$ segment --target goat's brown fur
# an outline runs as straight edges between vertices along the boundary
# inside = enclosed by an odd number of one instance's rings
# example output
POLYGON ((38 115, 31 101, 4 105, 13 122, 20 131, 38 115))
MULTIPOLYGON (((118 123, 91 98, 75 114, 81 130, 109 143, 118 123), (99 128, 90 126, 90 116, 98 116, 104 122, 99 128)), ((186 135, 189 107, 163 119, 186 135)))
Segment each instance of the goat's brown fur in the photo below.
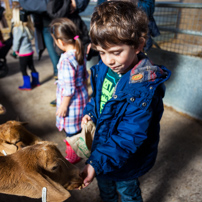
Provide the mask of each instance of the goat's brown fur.
POLYGON ((70 193, 66 189, 71 190, 77 188, 82 184, 82 180, 79 175, 79 169, 67 161, 62 155, 55 145, 55 144, 48 142, 40 142, 34 145, 28 146, 20 150, 13 154, 6 156, 0 156, 0 192, 3 193, 15 195, 26 196, 32 198, 41 198, 42 188, 45 187, 47 188, 47 201, 52 202, 63 201, 70 197, 70 193))
POLYGON ((41 141, 41 139, 30 132, 23 126, 27 124, 27 123, 16 121, 8 121, 5 123, 0 125, 0 156, 2 156, 3 155, 2 150, 4 150, 7 154, 11 154, 24 147, 30 145, 32 145, 38 142, 39 141, 41 141))

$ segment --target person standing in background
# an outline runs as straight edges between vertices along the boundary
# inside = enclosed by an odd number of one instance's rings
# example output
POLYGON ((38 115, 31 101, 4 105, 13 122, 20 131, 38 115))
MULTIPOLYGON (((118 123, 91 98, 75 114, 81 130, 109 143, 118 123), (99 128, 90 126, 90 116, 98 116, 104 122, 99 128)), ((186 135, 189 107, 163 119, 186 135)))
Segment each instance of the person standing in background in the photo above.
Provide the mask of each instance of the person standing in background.
MULTIPOLYGON (((57 75, 58 73, 57 66, 60 56, 62 52, 55 44, 50 32, 50 28, 49 26, 52 20, 52 19, 56 18, 65 17, 70 18, 78 27, 81 32, 80 36, 80 40, 81 38, 84 45, 85 46, 86 46, 90 43, 90 39, 89 37, 87 28, 85 24, 80 17, 79 14, 81 12, 86 8, 89 2, 89 0, 63 0, 65 1, 57 0, 48 0, 50 1, 44 0, 35 1, 31 0, 19 0, 21 5, 24 9, 29 11, 34 14, 36 20, 37 18, 37 24, 39 27, 39 31, 41 31, 44 41, 46 47, 53 65, 54 78, 57 80, 58 76, 57 75), (40 7, 36 5, 41 4, 41 7, 40 7)), ((56 100, 54 100, 50 102, 51 107, 52 106, 56 106, 56 100)))
POLYGON ((21 70, 23 76, 23 80, 24 84, 21 86, 19 86, 19 90, 31 90, 32 88, 40 85, 39 80, 39 75, 34 66, 33 57, 34 52, 32 46, 31 40, 33 39, 33 32, 34 30, 33 25, 30 18, 25 11, 21 9, 19 4, 15 4, 15 7, 13 7, 13 49, 19 57, 20 70, 21 70), (32 82, 31 83, 30 77, 27 73, 27 68, 28 66, 31 71, 32 82))

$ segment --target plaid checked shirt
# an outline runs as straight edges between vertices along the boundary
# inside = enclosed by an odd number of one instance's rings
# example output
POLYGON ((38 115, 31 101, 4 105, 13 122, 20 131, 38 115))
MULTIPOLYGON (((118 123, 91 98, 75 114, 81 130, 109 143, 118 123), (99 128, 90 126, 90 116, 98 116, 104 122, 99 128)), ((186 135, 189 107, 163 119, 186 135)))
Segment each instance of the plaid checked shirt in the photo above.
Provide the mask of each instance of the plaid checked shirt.
POLYGON ((57 106, 57 110, 60 105, 62 101, 64 96, 72 96, 67 112, 66 116, 64 117, 60 117, 56 116, 56 125, 59 131, 61 131, 64 129, 66 133, 71 134, 75 133, 81 130, 81 122, 83 115, 83 110, 86 105, 88 101, 88 95, 87 88, 84 82, 88 79, 88 74, 86 70, 86 66, 85 64, 80 66, 76 60, 75 55, 75 50, 70 50, 70 51, 63 53, 60 58, 57 66, 58 70, 57 91, 56 90, 57 106))

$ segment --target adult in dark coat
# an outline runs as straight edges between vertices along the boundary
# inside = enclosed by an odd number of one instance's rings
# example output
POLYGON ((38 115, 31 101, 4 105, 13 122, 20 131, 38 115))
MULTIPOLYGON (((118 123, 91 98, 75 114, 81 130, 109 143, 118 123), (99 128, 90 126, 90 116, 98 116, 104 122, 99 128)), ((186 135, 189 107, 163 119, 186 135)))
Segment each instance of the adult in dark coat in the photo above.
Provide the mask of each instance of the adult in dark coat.
POLYGON ((85 1, 81 1, 61 0, 49 0, 49 2, 47 5, 47 12, 49 16, 53 19, 62 17, 66 17, 73 21, 79 29, 80 31, 80 37, 86 49, 87 46, 90 42, 90 38, 89 36, 87 27, 85 23, 81 18, 79 14, 79 12, 81 12, 85 9, 88 4, 89 0, 85 1), (73 5, 72 7, 71 3, 72 1, 73 5), (75 6, 74 4, 75 2, 75 6))
MULTIPOLYGON (((43 36, 44 42, 49 54, 51 60, 53 65, 54 73, 55 78, 57 78, 57 64, 59 60, 59 54, 55 47, 54 42, 49 30, 49 25, 53 18, 63 17, 67 17, 73 21, 78 27, 81 31, 81 37, 83 41, 84 46, 88 46, 86 45, 91 42, 89 37, 87 28, 85 24, 82 20, 79 15, 79 12, 82 12, 87 6, 89 2, 89 0, 40 0, 41 8, 40 6, 36 7, 32 6, 33 3, 36 4, 36 0, 35 1, 31 0, 19 0, 21 6, 26 10, 30 12, 34 13, 34 19, 38 19, 35 22, 35 28, 37 28, 37 35, 34 35, 39 37, 40 33, 41 32, 43 36), (44 8, 44 5, 46 5, 46 8, 44 8)), ((43 40, 42 42, 40 38, 37 39, 40 39, 41 43, 38 43, 38 48, 42 49, 43 51, 43 40)))

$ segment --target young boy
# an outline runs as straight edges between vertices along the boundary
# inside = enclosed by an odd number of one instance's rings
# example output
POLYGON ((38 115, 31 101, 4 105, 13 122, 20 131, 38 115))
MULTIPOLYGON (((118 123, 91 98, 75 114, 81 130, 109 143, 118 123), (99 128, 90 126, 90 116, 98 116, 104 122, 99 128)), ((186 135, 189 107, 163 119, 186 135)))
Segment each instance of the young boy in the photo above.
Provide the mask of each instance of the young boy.
POLYGON ((118 202, 118 196, 116 190, 120 193, 123 202, 133 201, 138 202, 142 201, 141 191, 139 187, 139 183, 138 178, 150 170, 154 164, 157 154, 157 149, 159 140, 160 120, 163 113, 163 103, 162 99, 164 95, 165 89, 163 82, 167 80, 170 76, 170 71, 163 66, 159 67, 151 64, 149 60, 141 51, 145 44, 147 33, 148 21, 145 13, 129 2, 113 1, 109 1, 98 6, 92 16, 91 23, 90 35, 92 42, 92 46, 99 51, 102 60, 96 65, 91 68, 91 80, 93 92, 91 101, 87 105, 84 111, 85 115, 82 120, 82 125, 91 120, 96 124, 96 128, 91 155, 83 172, 84 181, 84 185, 88 186, 96 175, 101 197, 104 202, 118 202))

